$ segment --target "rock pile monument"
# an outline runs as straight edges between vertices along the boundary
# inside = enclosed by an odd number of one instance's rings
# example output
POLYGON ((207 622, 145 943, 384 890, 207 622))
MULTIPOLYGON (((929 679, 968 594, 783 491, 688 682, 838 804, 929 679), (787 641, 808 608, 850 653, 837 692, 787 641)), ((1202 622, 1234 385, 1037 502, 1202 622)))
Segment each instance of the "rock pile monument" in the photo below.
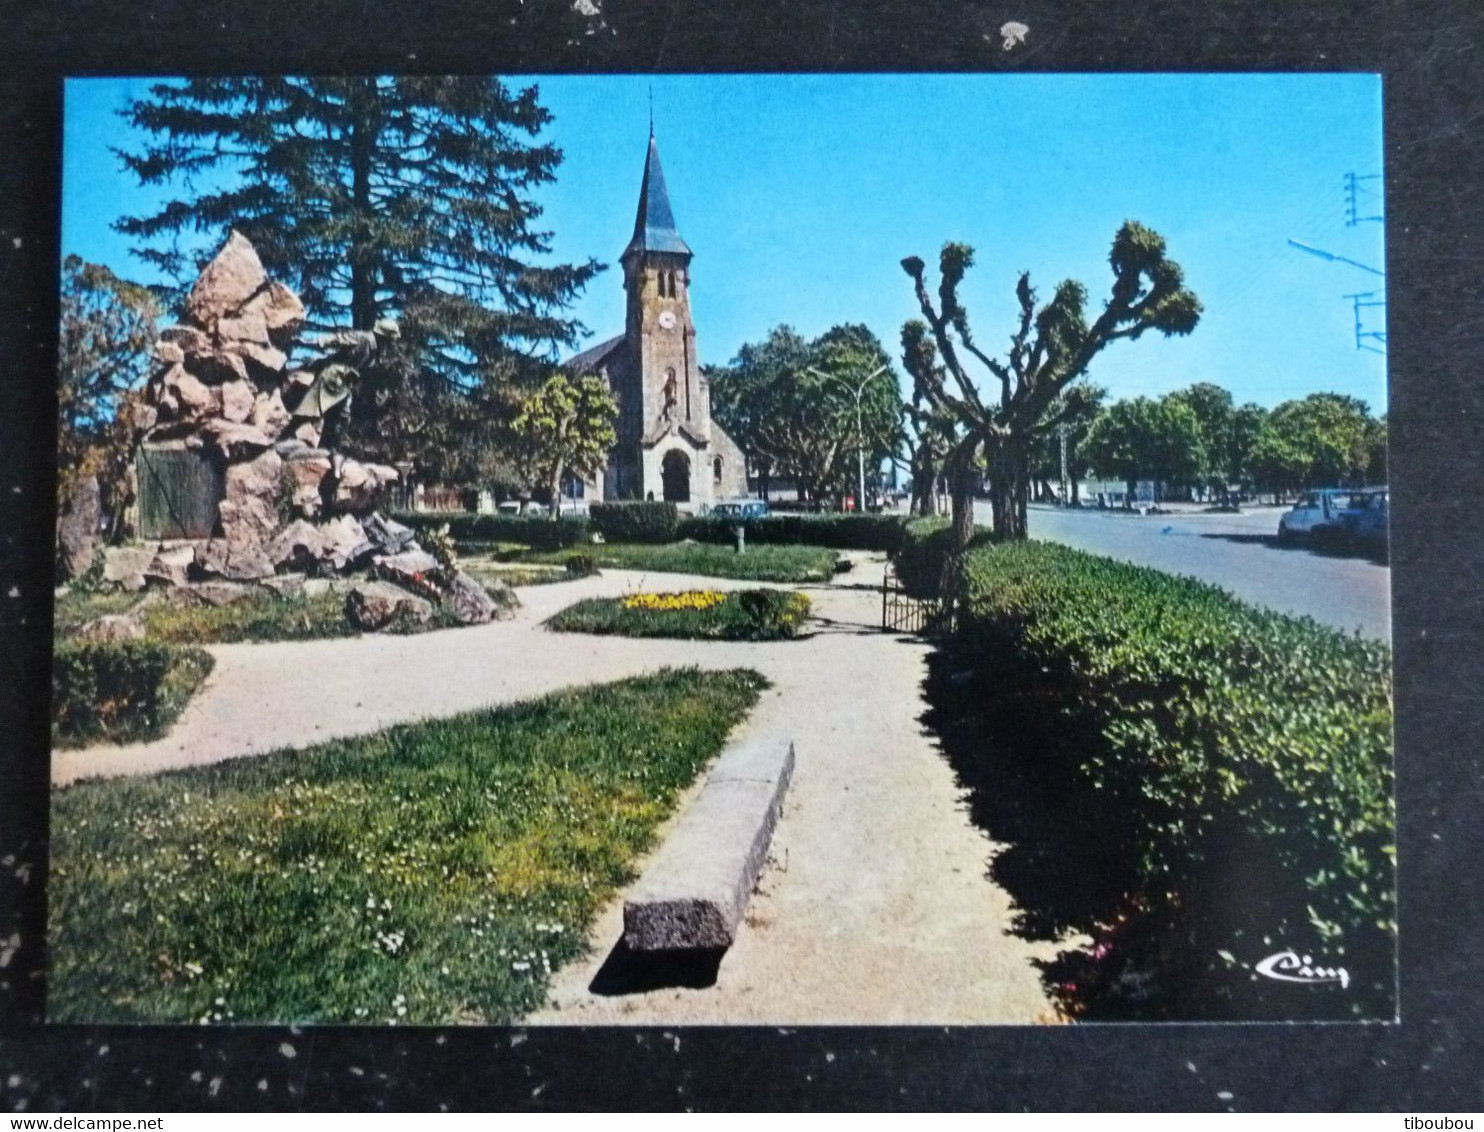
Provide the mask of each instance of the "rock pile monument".
POLYGON ((399 614, 426 620, 435 602, 445 603, 463 623, 489 621, 497 607, 481 586, 459 570, 449 554, 434 555, 418 545, 412 530, 385 517, 379 510, 386 486, 400 478, 395 467, 358 461, 333 447, 360 372, 384 342, 397 337, 396 323, 380 322, 374 331, 348 331, 329 340, 330 351, 296 368, 289 365, 306 312, 296 293, 268 276, 252 244, 236 231, 202 272, 186 298, 182 321, 162 331, 153 349, 156 366, 133 422, 139 435, 140 534, 155 546, 111 554, 104 576, 129 588, 210 584, 262 582, 283 589, 297 576, 363 574, 378 578, 348 592, 347 613, 364 628, 378 628, 399 614))

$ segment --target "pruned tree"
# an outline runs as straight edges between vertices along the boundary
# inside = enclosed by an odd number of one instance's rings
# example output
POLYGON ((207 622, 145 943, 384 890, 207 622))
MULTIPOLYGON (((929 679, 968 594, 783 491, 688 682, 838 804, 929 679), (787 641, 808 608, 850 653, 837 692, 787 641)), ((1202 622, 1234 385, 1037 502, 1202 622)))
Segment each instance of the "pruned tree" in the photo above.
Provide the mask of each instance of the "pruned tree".
POLYGON ((1093 358, 1114 340, 1138 338, 1148 330, 1183 335, 1193 330, 1202 311, 1198 298, 1185 286, 1181 267, 1167 256, 1163 237, 1131 220, 1115 234, 1109 258, 1113 279, 1110 296, 1101 313, 1088 322, 1086 287, 1070 279, 1059 284, 1049 302, 1040 304, 1028 272, 1021 273, 1016 289, 1019 312, 1007 353, 997 358, 979 346, 958 291, 975 255, 966 244, 948 243, 941 250, 936 298, 929 292, 924 261, 915 256, 904 259, 901 266, 912 280, 923 319, 903 329, 914 338, 915 368, 908 369, 928 404, 952 418, 958 430, 957 443, 946 459, 957 545, 964 547, 972 536, 974 490, 981 458, 988 469, 994 532, 1002 540, 1026 537, 1030 450, 1037 434, 1060 423, 1051 411, 1061 393, 1085 374, 1093 358), (977 363, 995 384, 988 395, 968 369, 967 358, 977 363))
POLYGON ((544 488, 548 493, 551 517, 558 519, 563 475, 568 474, 585 479, 602 469, 617 439, 615 427, 618 415, 618 406, 602 379, 590 375, 575 379, 556 373, 523 400, 512 424, 518 463, 532 489, 544 488))

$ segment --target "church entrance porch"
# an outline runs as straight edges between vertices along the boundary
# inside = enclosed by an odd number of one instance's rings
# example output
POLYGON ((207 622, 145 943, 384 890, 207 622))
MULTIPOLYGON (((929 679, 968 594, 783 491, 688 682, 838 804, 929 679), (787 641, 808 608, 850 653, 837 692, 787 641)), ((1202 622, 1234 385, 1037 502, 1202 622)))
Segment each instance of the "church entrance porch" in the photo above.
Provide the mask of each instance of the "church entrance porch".
POLYGON ((680 450, 672 450, 664 456, 661 467, 663 498, 666 502, 681 503, 689 503, 691 496, 690 490, 691 466, 689 458, 680 450))

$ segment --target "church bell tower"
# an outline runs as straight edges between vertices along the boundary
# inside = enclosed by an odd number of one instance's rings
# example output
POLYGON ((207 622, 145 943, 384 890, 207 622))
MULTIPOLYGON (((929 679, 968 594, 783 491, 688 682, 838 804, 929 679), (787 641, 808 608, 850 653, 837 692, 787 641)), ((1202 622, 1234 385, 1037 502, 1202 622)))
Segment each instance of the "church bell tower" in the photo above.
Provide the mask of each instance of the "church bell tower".
MULTIPOLYGON (((651 131, 633 234, 621 257, 627 295, 625 332, 638 396, 629 400, 641 418, 634 422, 643 447, 650 450, 674 433, 698 451, 706 446, 711 431, 708 393, 701 381, 689 295, 691 250, 677 230, 654 136, 651 131)), ((666 498, 679 494, 674 468, 679 457, 674 457, 667 475, 666 498)), ((689 465, 695 454, 680 453, 689 465)))

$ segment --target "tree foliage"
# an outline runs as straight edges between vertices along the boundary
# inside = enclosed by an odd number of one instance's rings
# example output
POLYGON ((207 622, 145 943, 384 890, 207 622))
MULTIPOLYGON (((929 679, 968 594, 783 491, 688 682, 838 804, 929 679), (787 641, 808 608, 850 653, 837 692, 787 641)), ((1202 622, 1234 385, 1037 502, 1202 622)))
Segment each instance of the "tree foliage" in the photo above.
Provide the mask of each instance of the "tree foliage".
POLYGON ((1085 450, 1090 463, 1100 474, 1121 479, 1129 486, 1131 496, 1136 482, 1146 478, 1163 485, 1192 484, 1209 464, 1200 418, 1187 400, 1173 395, 1158 399, 1142 397, 1116 402, 1101 416, 1087 438, 1085 450))
POLYGON ((128 466, 133 454, 132 430, 128 418, 128 406, 146 378, 159 309, 147 289, 121 279, 107 268, 69 254, 63 262, 61 284, 58 388, 59 406, 58 460, 59 498, 66 502, 83 479, 97 477, 110 533, 116 533, 128 498, 128 466))
POLYGON ((1384 477, 1385 424, 1370 417, 1368 406, 1359 399, 1334 393, 1319 393, 1278 405, 1270 413, 1252 448, 1253 479, 1264 489, 1280 494, 1324 486, 1363 486, 1378 472, 1384 477))
POLYGON ((1190 334, 1199 320, 1202 305, 1185 285, 1182 268, 1167 256, 1163 236, 1130 220, 1116 234, 1108 257, 1114 280, 1103 311, 1089 321, 1086 287, 1071 279, 1058 284, 1049 302, 1041 304, 1027 272, 1020 275, 1016 290, 1018 317, 1006 354, 996 357, 980 347, 971 330, 968 312, 958 292, 975 253, 967 244, 948 243, 940 250, 937 298, 929 292, 924 261, 914 255, 901 262, 912 281, 923 320, 904 327, 904 362, 927 403, 956 422, 957 443, 947 459, 952 487, 955 533, 961 548, 972 534, 973 483, 981 450, 988 459, 994 527, 998 538, 1025 538, 1032 444, 1061 422, 1050 410, 1060 394, 1087 372, 1092 359, 1113 340, 1138 338, 1151 329, 1167 336, 1190 334), (986 395, 965 361, 971 358, 997 386, 997 396, 986 395))
POLYGON ((547 490, 553 519, 558 518, 563 475, 569 474, 586 479, 601 469, 617 439, 615 428, 619 408, 603 380, 591 375, 575 379, 557 373, 524 399, 511 426, 516 439, 517 465, 531 488, 547 490))
POLYGON ((713 415, 750 456, 769 470, 794 477, 803 498, 817 498, 834 491, 846 492, 855 479, 857 448, 864 446, 867 469, 877 467, 900 445, 902 404, 889 356, 869 328, 843 323, 809 342, 788 326, 775 327, 762 342, 743 345, 729 366, 708 369, 713 415), (888 369, 861 387, 859 431, 857 425, 855 388, 882 365, 888 369))
POLYGON ((379 317, 398 317, 402 327, 401 363, 362 377, 375 389, 362 408, 375 405, 398 426, 384 430, 361 420, 360 440, 384 459, 436 463, 449 445, 480 444, 477 413, 465 402, 495 381, 536 380, 560 347, 573 344, 584 329, 564 313, 601 265, 549 263, 551 235, 541 228, 536 192, 554 179, 563 154, 538 137, 551 120, 534 86, 514 89, 494 77, 198 77, 158 83, 123 112, 126 121, 152 138, 141 150, 120 155, 143 184, 176 187, 181 194, 149 215, 121 219, 118 230, 138 238, 137 255, 185 284, 195 272, 194 252, 215 245, 231 226, 250 238, 270 273, 295 287, 308 309, 310 330, 346 326, 368 330, 379 317))

